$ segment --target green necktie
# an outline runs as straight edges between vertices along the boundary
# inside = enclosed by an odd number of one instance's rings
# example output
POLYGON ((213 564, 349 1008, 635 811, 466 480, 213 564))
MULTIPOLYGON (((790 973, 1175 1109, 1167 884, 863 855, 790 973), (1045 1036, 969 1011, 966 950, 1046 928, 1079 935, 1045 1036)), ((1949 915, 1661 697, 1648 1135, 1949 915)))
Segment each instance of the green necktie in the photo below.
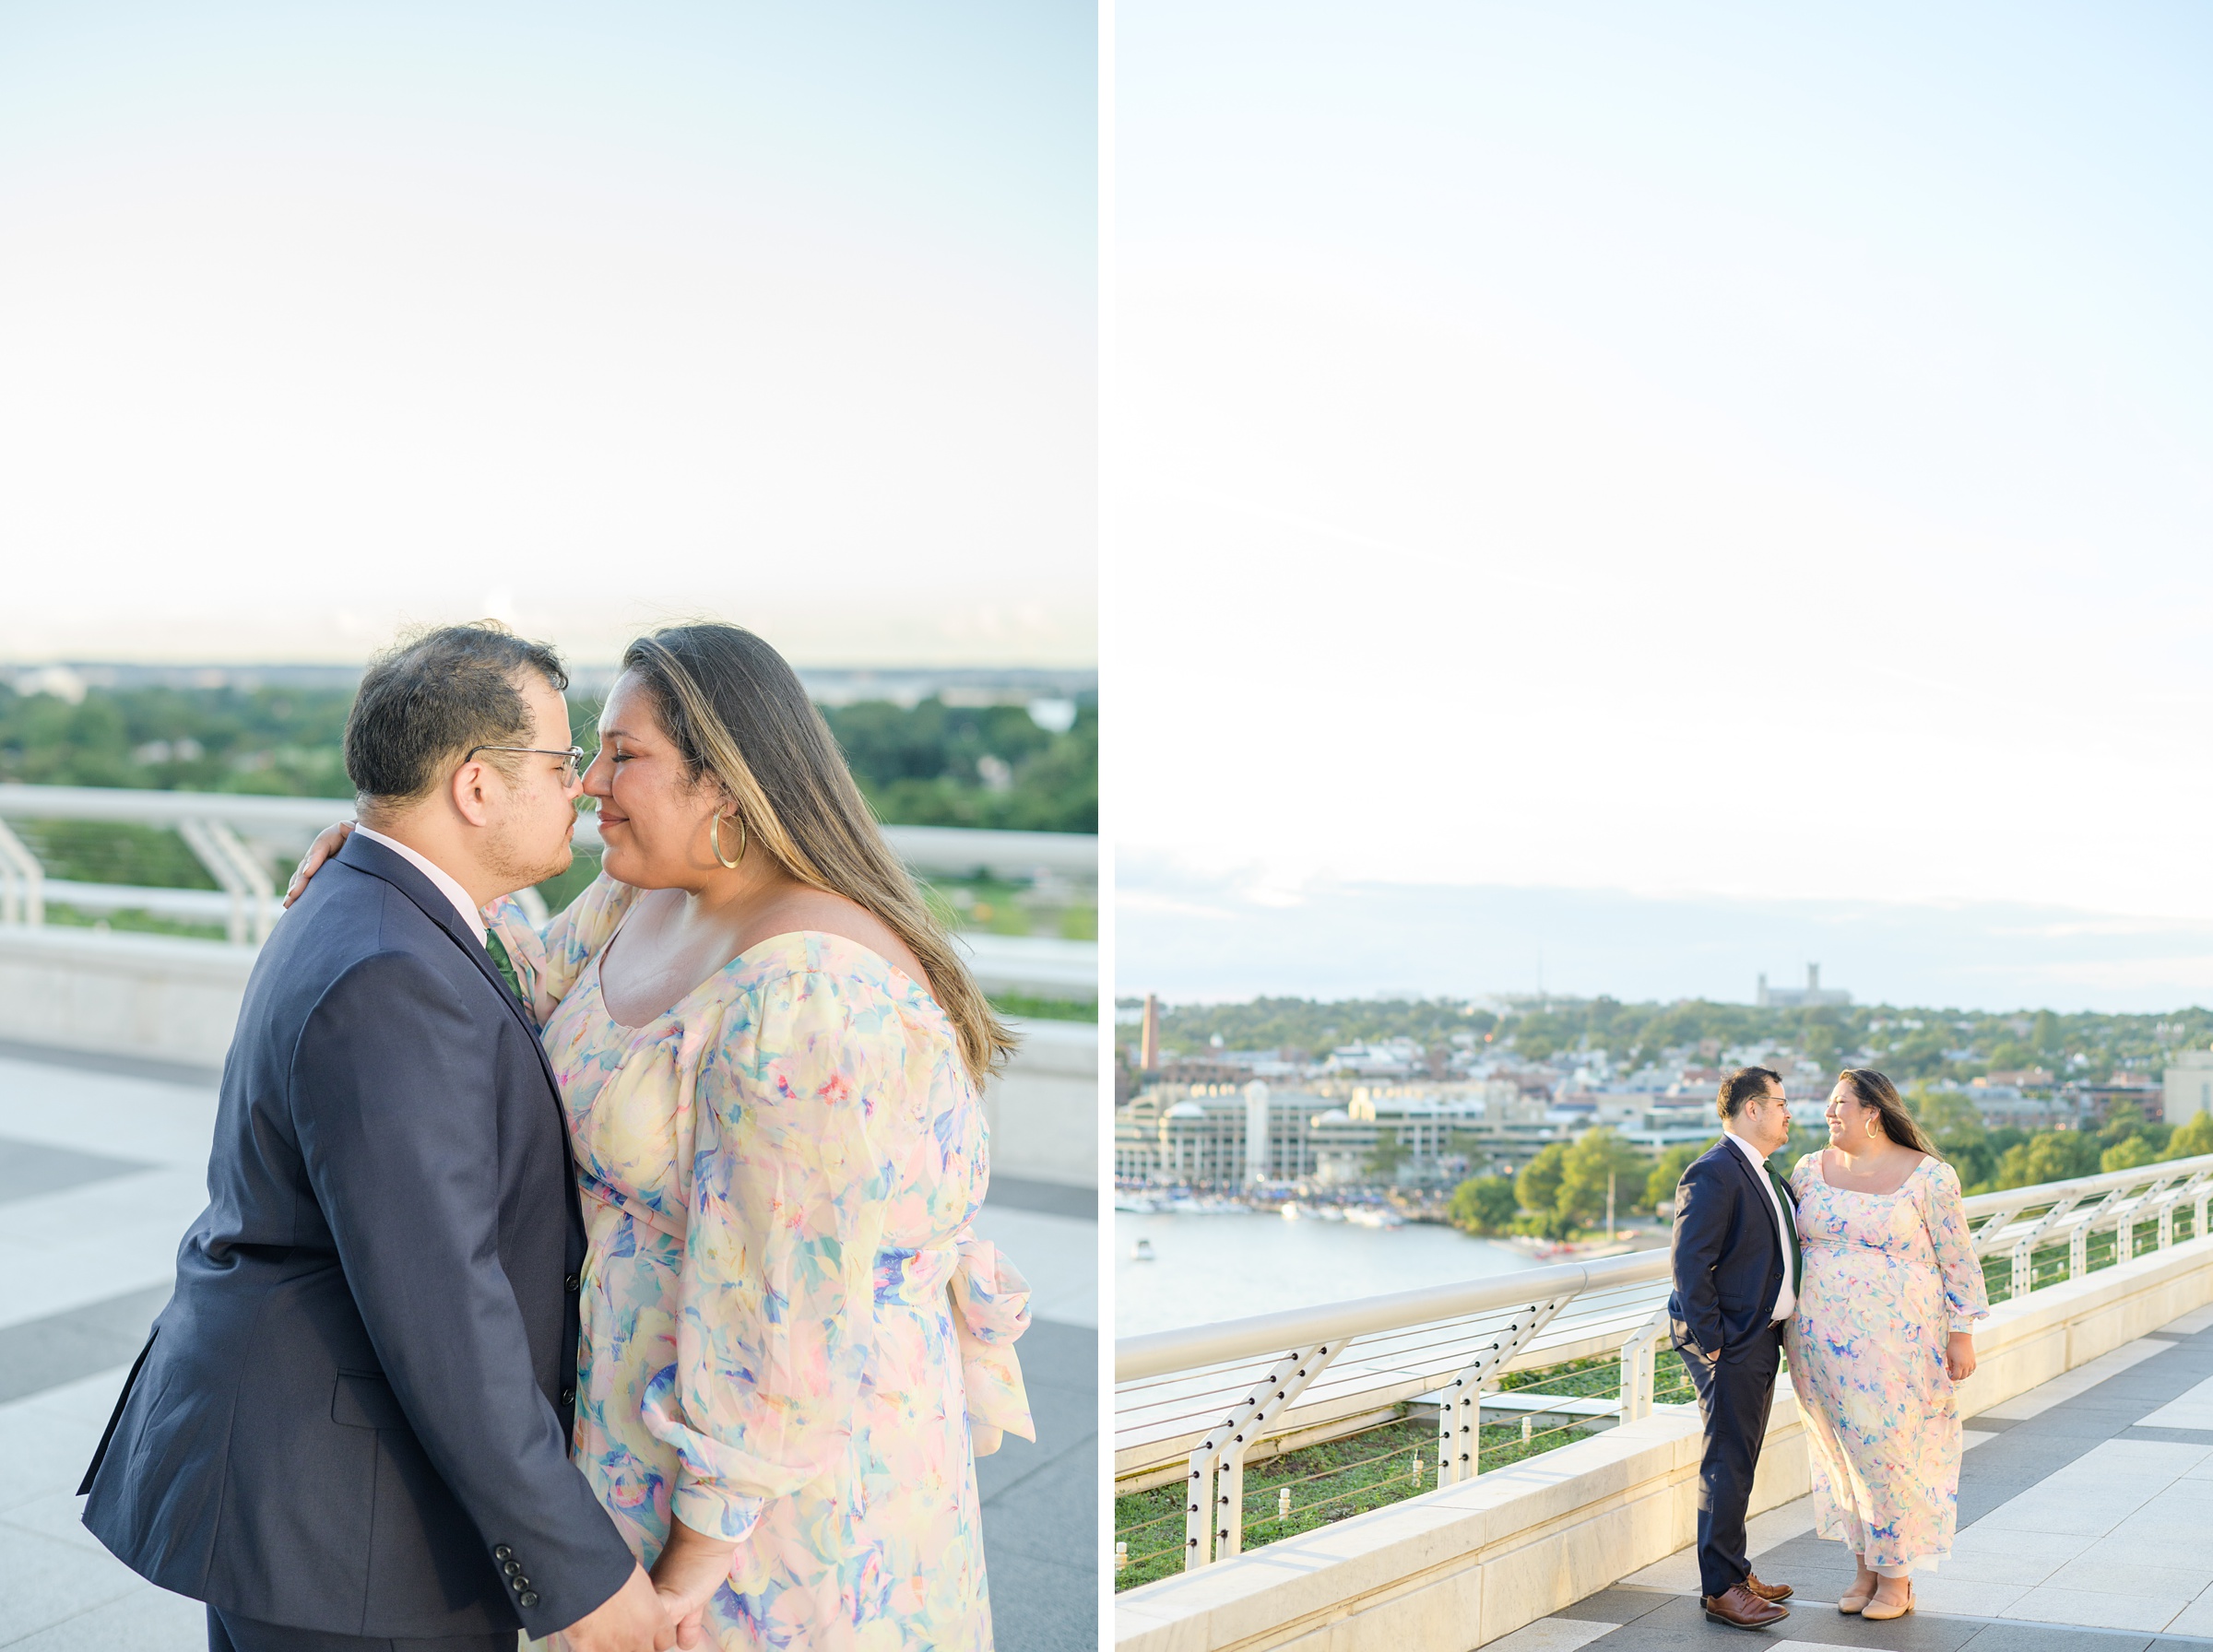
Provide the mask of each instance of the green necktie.
POLYGON ((1803 1291, 1802 1241, 1796 1232, 1794 1217, 1795 1205, 1787 1185, 1769 1164, 1763 1161, 1763 1168, 1776 1190, 1789 1244, 1792 1267, 1791 1279, 1794 1293, 1803 1291))
POLYGON ((517 1000, 527 1005, 527 1000, 523 992, 518 974, 505 948, 495 931, 487 931, 485 943, 487 950, 499 974, 517 1000))

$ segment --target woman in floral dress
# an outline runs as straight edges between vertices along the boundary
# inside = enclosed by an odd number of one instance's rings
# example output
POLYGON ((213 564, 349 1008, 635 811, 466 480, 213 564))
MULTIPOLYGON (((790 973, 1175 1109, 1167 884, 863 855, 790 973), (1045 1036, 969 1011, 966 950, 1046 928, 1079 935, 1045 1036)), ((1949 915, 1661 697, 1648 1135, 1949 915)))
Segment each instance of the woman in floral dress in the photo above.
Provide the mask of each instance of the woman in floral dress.
POLYGON ((1912 1609, 1911 1572, 1917 1564, 1948 1555, 1954 1536, 1961 1433, 1954 1386, 1974 1370, 1971 1324, 1989 1311, 1984 1282, 1967 1226, 1957 1174, 1934 1153, 1887 1078, 1869 1069, 1842 1073, 1828 1103, 1830 1148, 1801 1158, 1791 1177, 1803 1250, 1803 1284, 1786 1338, 1791 1375, 1808 1433, 1817 1532, 1842 1540, 1858 1559, 1859 1575, 1839 1608, 1876 1620, 1899 1617, 1912 1609))
POLYGON ((510 900, 486 914, 536 1013, 568 1115, 590 1244, 581 1292, 574 1458, 661 1591, 682 1644, 748 1652, 967 1652, 993 1646, 973 1456, 995 1449, 1004 1430, 1035 1438, 1012 1343, 1027 1325, 1027 1289, 1012 1266, 969 1232, 988 1176, 980 1084, 1012 1043, 876 826, 828 732, 787 664, 762 641, 734 627, 694 624, 633 643, 606 707, 585 787, 598 801, 604 873, 539 935, 510 900))

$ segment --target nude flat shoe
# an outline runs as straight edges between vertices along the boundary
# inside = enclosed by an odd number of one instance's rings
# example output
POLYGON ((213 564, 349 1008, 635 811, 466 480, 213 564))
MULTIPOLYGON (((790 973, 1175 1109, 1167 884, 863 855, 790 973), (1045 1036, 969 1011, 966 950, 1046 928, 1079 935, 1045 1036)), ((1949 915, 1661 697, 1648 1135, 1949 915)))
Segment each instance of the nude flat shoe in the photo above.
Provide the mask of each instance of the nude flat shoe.
POLYGON ((1836 1606, 1841 1614, 1860 1614, 1873 1598, 1872 1593, 1848 1593, 1840 1597, 1836 1606))
POLYGON ((1872 1600, 1863 1608, 1861 1614, 1865 1621, 1888 1621, 1901 1617, 1914 1611, 1915 1606, 1914 1592, 1910 1581, 1905 1599, 1901 1604, 1887 1607, 1872 1600))

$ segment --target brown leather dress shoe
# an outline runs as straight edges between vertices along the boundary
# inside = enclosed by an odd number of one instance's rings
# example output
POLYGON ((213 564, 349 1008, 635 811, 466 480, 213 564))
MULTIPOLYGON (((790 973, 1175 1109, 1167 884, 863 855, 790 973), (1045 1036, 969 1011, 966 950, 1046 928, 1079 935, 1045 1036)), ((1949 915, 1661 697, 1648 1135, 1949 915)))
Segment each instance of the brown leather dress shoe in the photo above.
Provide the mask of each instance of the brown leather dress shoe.
POLYGON ((1744 1587, 1761 1598, 1771 1602, 1780 1602, 1790 1599, 1794 1592, 1793 1587, 1786 1584, 1767 1584, 1758 1579, 1756 1574, 1748 1574, 1745 1581, 1744 1587))
POLYGON ((1705 1615, 1710 1621, 1746 1629, 1764 1629, 1789 1617, 1787 1609, 1753 1592, 1744 1584, 1738 1584, 1720 1597, 1702 1597, 1705 1615))

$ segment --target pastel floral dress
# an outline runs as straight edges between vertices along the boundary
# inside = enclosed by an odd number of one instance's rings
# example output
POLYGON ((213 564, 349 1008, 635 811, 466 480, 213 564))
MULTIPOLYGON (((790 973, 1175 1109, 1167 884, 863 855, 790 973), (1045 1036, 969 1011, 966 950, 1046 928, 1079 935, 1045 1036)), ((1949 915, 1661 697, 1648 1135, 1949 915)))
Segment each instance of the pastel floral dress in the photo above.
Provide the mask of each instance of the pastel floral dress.
POLYGON ((1925 1158, 1894 1194, 1881 1195, 1833 1187, 1823 1175, 1819 1152, 1802 1157, 1791 1175, 1803 1248, 1803 1284, 1786 1338, 1790 1369, 1810 1445, 1817 1533, 1840 1540, 1872 1569, 1895 1576, 1950 1552, 1955 1532, 1961 1426, 1945 1359, 1947 1336, 1988 1314, 1987 1293, 1966 1222, 1957 1173, 1940 1159, 1925 1158))
POLYGON ((992 1643, 971 1426, 1035 1437, 1012 1343, 1028 1323, 1027 1289, 1013 1268, 969 1232, 988 1176, 983 1107, 945 1014, 919 985, 860 944, 815 931, 775 937, 741 955, 645 1027, 620 1025, 602 1003, 597 963, 639 892, 603 876, 538 935, 511 900, 487 911, 535 1006, 568 1115, 590 1244, 583 1289, 574 1457, 643 1564, 652 1564, 676 1515, 692 1528, 738 1543, 728 1580, 707 1607, 706 1629, 717 1647, 846 1652, 989 1648, 992 1643))

